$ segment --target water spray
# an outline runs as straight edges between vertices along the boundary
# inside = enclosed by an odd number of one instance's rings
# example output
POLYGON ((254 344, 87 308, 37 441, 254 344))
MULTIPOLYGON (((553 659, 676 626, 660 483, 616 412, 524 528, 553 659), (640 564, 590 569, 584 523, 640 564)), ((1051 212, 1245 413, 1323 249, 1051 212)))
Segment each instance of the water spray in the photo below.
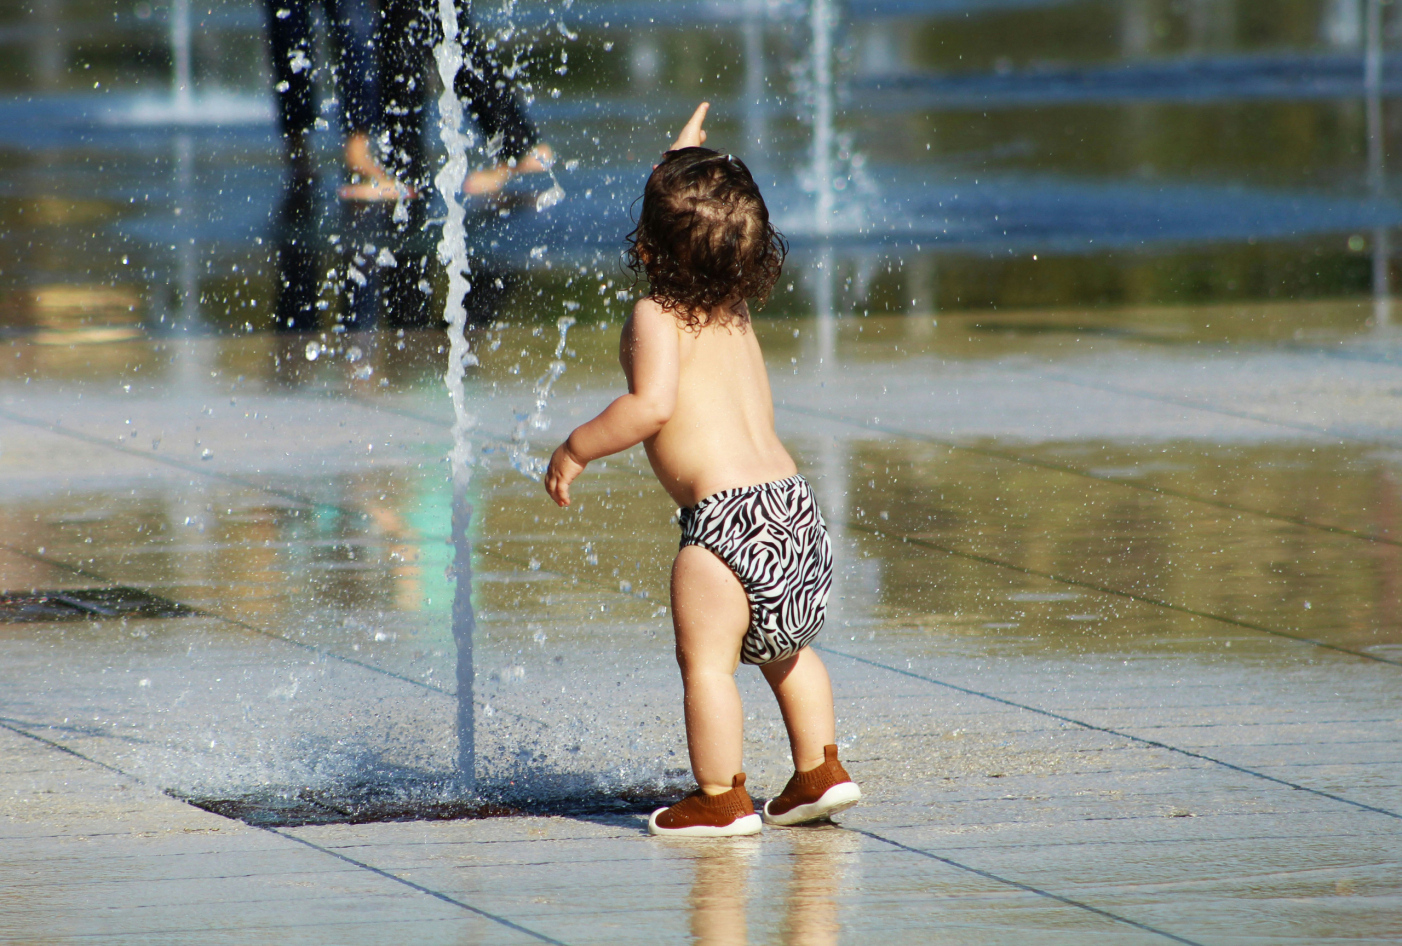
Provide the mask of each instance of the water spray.
POLYGON ((467 152, 474 143, 473 136, 463 131, 463 109, 454 87, 464 60, 455 0, 438 0, 443 36, 433 51, 443 89, 438 101, 440 137, 447 151, 447 158, 435 177, 436 188, 448 206, 438 246, 438 257, 448 271, 448 288, 443 312, 449 339, 449 357, 445 380, 453 407, 452 446, 449 456, 452 496, 451 536, 455 551, 452 573, 456 582, 451 624, 457 649, 457 684, 458 780, 462 788, 471 792, 475 785, 475 733, 473 713, 474 683, 473 642, 475 619, 471 599, 472 584, 470 531, 472 507, 467 494, 473 462, 471 436, 477 418, 467 410, 464 383, 466 367, 478 364, 466 338, 467 313, 464 298, 471 288, 465 229, 465 209, 459 196, 468 172, 467 152))
POLYGON ((546 408, 554 386, 568 367, 564 360, 568 331, 577 322, 573 316, 565 316, 557 320, 559 335, 552 361, 546 373, 537 380, 532 390, 535 399, 534 410, 528 414, 518 414, 508 454, 511 465, 516 471, 537 482, 541 481, 548 465, 547 461, 530 455, 528 436, 530 432, 542 432, 550 428, 546 408))

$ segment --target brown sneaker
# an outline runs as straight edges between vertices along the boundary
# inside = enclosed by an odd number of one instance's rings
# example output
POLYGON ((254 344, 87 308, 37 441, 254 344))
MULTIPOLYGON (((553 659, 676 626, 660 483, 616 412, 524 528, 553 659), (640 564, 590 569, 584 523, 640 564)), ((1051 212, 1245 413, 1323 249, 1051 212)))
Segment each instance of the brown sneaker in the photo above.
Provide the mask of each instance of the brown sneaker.
POLYGON ((745 788, 745 773, 739 773, 733 777, 731 790, 716 796, 706 795, 699 789, 675 805, 654 811, 649 820, 649 833, 653 835, 692 837, 726 837, 758 834, 762 828, 762 823, 745 788))
POLYGON ((779 797, 769 800, 764 806, 763 819, 766 823, 784 826, 790 826, 823 819, 856 805, 861 797, 860 789, 838 761, 836 744, 824 747, 825 760, 820 766, 805 772, 795 772, 779 797))

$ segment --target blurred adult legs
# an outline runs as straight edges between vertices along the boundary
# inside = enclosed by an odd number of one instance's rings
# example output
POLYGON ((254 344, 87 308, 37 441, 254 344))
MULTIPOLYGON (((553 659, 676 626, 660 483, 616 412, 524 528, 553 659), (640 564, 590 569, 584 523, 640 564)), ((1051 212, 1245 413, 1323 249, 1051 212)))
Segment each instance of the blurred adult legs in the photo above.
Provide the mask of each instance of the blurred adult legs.
POLYGON ((311 178, 294 175, 286 184, 278 214, 276 238, 275 328, 283 332, 298 332, 314 330, 318 326, 319 314, 316 305, 318 293, 320 262, 319 248, 315 244, 315 196, 311 178))
MULTIPOLYGON (((384 0, 380 46, 386 115, 390 144, 389 166, 397 178, 422 191, 432 182, 424 136, 433 48, 443 37, 435 6, 420 0, 384 0)), ((515 91, 514 80, 471 22, 468 3, 458 0, 458 16, 465 63, 455 78, 455 91, 463 103, 466 114, 478 127, 488 145, 488 153, 502 161, 520 161, 537 143, 537 133, 515 91)))
POLYGON ((314 78, 312 2, 319 2, 327 21, 333 60, 329 69, 340 95, 342 127, 346 137, 346 161, 353 171, 368 172, 377 166, 371 154, 372 135, 379 121, 380 106, 374 49, 375 13, 368 0, 264 0, 281 129, 295 173, 305 178, 313 175, 308 139, 317 119, 314 78))
MULTIPOLYGON (((278 280, 275 316, 277 330, 299 332, 317 329, 320 320, 317 299, 321 285, 321 250, 315 238, 317 215, 311 135, 318 117, 315 84, 313 2, 320 4, 327 25, 331 62, 326 66, 339 94, 345 163, 353 178, 351 186, 342 190, 342 197, 373 200, 397 196, 398 188, 388 179, 373 155, 373 136, 381 118, 375 46, 375 13, 370 0, 265 0, 265 11, 281 130, 293 174, 280 208, 277 235, 278 280)), ((352 328, 367 328, 375 322, 378 275, 374 267, 351 262, 344 268, 349 277, 344 294, 347 310, 340 321, 352 328)), ((352 230, 365 230, 367 213, 350 209, 352 230)))
MULTIPOLYGON (((434 171, 426 137, 434 66, 433 48, 443 37, 436 4, 425 0, 383 0, 378 47, 383 84, 384 118, 389 141, 387 165, 392 176, 420 194, 431 189, 434 171)), ((537 143, 537 133, 517 95, 511 68, 502 64, 470 19, 468 4, 459 0, 458 15, 465 62, 455 78, 455 90, 463 104, 466 116, 474 122, 499 161, 520 161, 537 143)), ((425 261, 433 255, 431 246, 420 252, 401 254, 401 266, 386 275, 387 316, 393 326, 427 325, 436 319, 421 288, 428 276, 425 261)), ((480 261, 475 265, 471 291, 465 300, 471 324, 492 322, 513 281, 512 273, 494 271, 488 262, 480 261)), ((422 240, 426 215, 425 201, 411 201, 398 229, 407 241, 422 240)))

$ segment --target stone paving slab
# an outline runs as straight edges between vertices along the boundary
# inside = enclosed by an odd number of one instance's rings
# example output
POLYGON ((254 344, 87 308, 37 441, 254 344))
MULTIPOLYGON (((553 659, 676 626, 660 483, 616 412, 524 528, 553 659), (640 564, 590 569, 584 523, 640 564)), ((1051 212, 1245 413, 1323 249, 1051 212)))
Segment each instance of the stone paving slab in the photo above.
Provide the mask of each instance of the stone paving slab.
POLYGON ((0 727, 0 850, 0 943, 162 942, 243 943, 268 935, 309 943, 341 943, 352 929, 355 942, 400 943, 422 925, 452 921, 457 936, 466 920, 459 910, 278 836, 194 808, 134 780, 0 727))
POLYGON ((273 935, 285 942, 335 942, 338 930, 354 930, 355 942, 377 942, 406 934, 429 943, 470 935, 490 943, 540 941, 412 887, 384 890, 390 875, 563 942, 682 942, 704 929, 720 935, 743 920, 751 942, 764 942, 767 930, 785 942, 830 942, 832 936, 795 940, 792 926, 828 913, 845 938, 880 935, 883 942, 1017 942, 1032 930, 1045 942, 1163 942, 1163 931, 1198 943, 1375 942, 1369 931, 1402 900, 1397 833, 1377 829, 1374 816, 1195 761, 1145 767, 1131 760, 1161 757, 1161 750, 1106 747, 1107 734, 1072 730, 1058 736, 1099 742, 1095 758, 1122 760, 1111 767, 960 780, 916 802, 885 767, 865 762, 874 789, 868 804, 844 819, 851 830, 771 831, 756 841, 677 844, 646 839, 638 816, 577 820, 557 818, 314 827, 261 832, 199 811, 113 773, 6 731, 3 756, 21 763, 5 771, 7 873, 0 887, 45 898, 64 917, 44 927, 48 942, 146 941, 233 942, 241 935, 273 935), (1321 896, 1350 920, 1349 934, 1335 937, 1307 904, 1321 896), (1161 932, 1148 932, 1087 910, 1104 910, 1161 932), (1366 907, 1332 905, 1341 896, 1366 900, 1366 907), (348 907, 346 897, 372 898, 348 907))
POLYGON ((1103 920, 1073 916, 1074 911, 1040 902, 1043 898, 966 873, 937 878, 917 876, 928 869, 876 841, 845 831, 771 832, 759 839, 724 842, 662 842, 641 838, 641 821, 634 819, 627 834, 610 834, 606 827, 582 830, 569 822, 532 826, 533 840, 506 845, 494 840, 486 856, 475 853, 483 844, 473 826, 432 826, 398 843, 387 837, 372 842, 358 829, 298 829, 299 833, 406 874, 438 888, 473 889, 505 900, 543 929, 551 929, 552 916, 560 912, 584 921, 553 934, 573 942, 603 943, 615 937, 624 942, 685 941, 688 926, 724 923, 746 913, 752 942, 766 941, 757 931, 783 923, 785 915, 829 904, 849 937, 874 929, 893 942, 918 942, 946 925, 983 927, 996 943, 1016 925, 1054 931, 1059 927, 1094 936, 1103 920), (954 909, 935 905, 958 902, 962 918, 939 916, 954 909), (634 910, 650 918, 641 924, 626 915, 634 910), (910 909, 917 906, 923 916, 912 919, 910 909), (538 890, 552 891, 545 898, 531 895, 538 890))
MULTIPOLYGON (((183 619, 0 629, 0 943, 785 943, 1199 943, 1205 946, 1391 943, 1402 908, 1402 705, 1395 664, 1368 660, 1362 649, 1396 639, 1392 546, 1318 526, 1335 520, 1361 531, 1391 528, 1369 505, 1391 499, 1394 468, 1366 451, 1390 444, 1395 367, 1356 368, 1312 355, 1205 350, 1152 357, 1128 345, 1088 345, 1050 370, 1023 358, 962 363, 868 347, 831 376, 777 374, 780 424, 821 490, 842 564, 824 648, 834 681, 844 756, 868 797, 838 828, 768 832, 756 840, 675 844, 646 838, 639 814, 255 828, 180 803, 160 789, 337 786, 370 770, 389 784, 454 769, 459 704, 449 623, 443 403, 425 394, 306 388, 220 377, 210 343, 173 350, 179 383, 0 385, 3 588, 138 585, 207 612, 183 619), (1083 578, 1262 623, 1264 631, 1072 584, 1083 578), (1232 499, 1259 512, 1213 506, 1222 465, 1253 450, 1232 499), (1328 494, 1271 473, 1260 491, 1253 476, 1275 464, 1325 478, 1328 494), (1198 498, 1136 492, 1114 478, 1169 483, 1198 498), (1352 656, 1280 635, 1293 632, 1360 652, 1352 656), (953 552, 902 543, 897 526, 953 552), (1028 462, 978 453, 989 443, 1028 462), (892 524, 863 532, 881 510, 892 524)), ((665 563, 676 543, 672 512, 632 454, 582 480, 578 514, 548 519, 536 485, 500 470, 481 470, 475 661, 479 775, 559 786, 657 785, 684 764, 675 667, 665 631, 665 563)), ((761 680, 745 672, 746 764, 757 798, 778 790, 788 774, 783 729, 761 680)), ((617 382, 609 351, 606 373, 581 364, 553 410, 560 422, 599 406, 617 382)), ((507 436, 521 381, 502 378, 504 396, 483 402, 484 440, 507 436)))

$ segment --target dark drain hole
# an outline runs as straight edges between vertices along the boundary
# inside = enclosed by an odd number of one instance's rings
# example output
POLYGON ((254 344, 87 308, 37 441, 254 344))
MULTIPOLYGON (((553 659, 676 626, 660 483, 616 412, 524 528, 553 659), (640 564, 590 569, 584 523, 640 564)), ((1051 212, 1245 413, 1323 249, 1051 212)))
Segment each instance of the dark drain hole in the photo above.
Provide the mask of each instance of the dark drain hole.
POLYGON ((465 799, 404 797, 396 793, 371 791, 344 794, 302 790, 275 791, 228 797, 172 795, 198 808, 257 827, 293 827, 316 825, 472 819, 517 816, 587 816, 647 813, 677 800, 681 793, 673 788, 638 788, 609 793, 588 793, 573 797, 554 796, 544 800, 516 795, 465 799))
POLYGON ((118 587, 98 589, 69 589, 20 593, 0 592, 0 623, 56 622, 124 618, 158 619, 199 615, 197 610, 133 588, 118 587))

